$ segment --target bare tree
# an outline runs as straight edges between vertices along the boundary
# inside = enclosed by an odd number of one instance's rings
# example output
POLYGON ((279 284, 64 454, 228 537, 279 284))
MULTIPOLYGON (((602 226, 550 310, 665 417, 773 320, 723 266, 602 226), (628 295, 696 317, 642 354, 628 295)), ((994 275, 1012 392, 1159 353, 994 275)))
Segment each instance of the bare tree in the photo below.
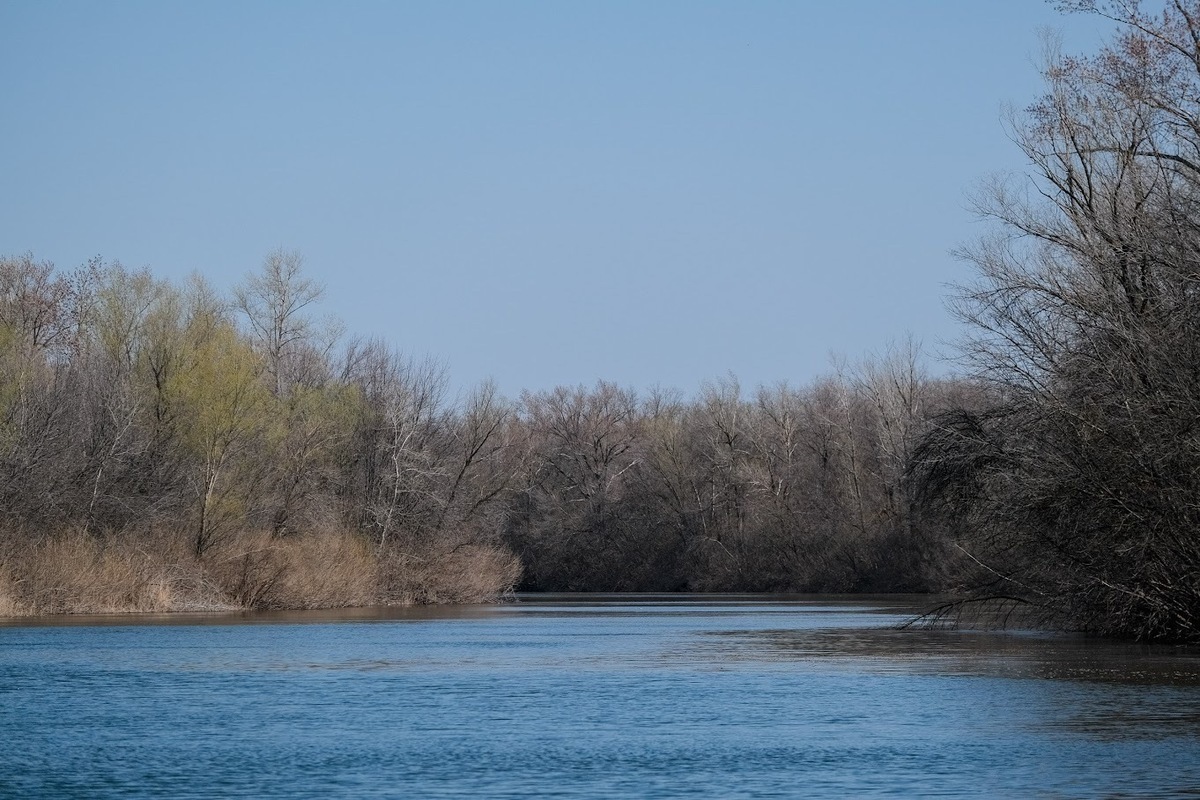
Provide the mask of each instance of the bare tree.
POLYGON ((298 353, 317 333, 315 323, 306 312, 323 294, 323 287, 303 276, 303 258, 298 252, 278 249, 267 256, 259 273, 250 275, 235 290, 236 307, 244 314, 252 334, 262 351, 273 393, 278 397, 285 395, 293 385, 298 353))
POLYGON ((521 398, 522 413, 530 432, 534 461, 520 522, 512 526, 509 539, 533 563, 528 563, 531 580, 541 582, 542 588, 609 590, 621 588, 623 559, 628 543, 620 512, 625 477, 639 462, 636 446, 640 437, 636 397, 631 391, 600 381, 593 389, 560 387, 550 392, 526 393, 521 398))
MULTIPOLYGON (((447 467, 440 512, 434 527, 437 534, 450 537, 456 544, 481 538, 483 520, 513 486, 516 478, 509 455, 512 444, 513 407, 500 396, 493 382, 487 381, 474 388, 468 395, 462 407, 447 426, 443 459, 447 467)), ((499 522, 493 518, 490 533, 494 536, 499 530, 499 522)))
POLYGON ((1016 125, 1015 138, 1034 168, 1026 183, 998 180, 983 194, 980 210, 995 223, 992 235, 962 252, 979 273, 975 283, 960 287, 954 307, 975 331, 963 351, 977 378, 990 387, 991 404, 981 410, 963 408, 946 415, 915 455, 927 495, 957 518, 984 592, 1013 595, 1060 615, 1068 624, 1104 632, 1155 638, 1193 638, 1200 609, 1200 549, 1191 533, 1200 522, 1200 449, 1196 435, 1200 411, 1200 140, 1200 4, 1176 0, 1158 14, 1145 13, 1133 2, 1067 4, 1111 18, 1121 26, 1113 41, 1092 57, 1064 57, 1051 48, 1045 70, 1047 92, 1016 125))

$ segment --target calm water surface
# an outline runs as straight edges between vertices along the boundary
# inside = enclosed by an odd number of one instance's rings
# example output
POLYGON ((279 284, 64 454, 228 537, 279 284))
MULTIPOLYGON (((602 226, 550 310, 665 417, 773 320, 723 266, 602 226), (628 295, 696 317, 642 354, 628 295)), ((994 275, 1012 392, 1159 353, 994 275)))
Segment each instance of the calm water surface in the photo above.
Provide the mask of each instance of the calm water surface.
POLYGON ((492 608, 72 620, 70 624, 0 624, 0 797, 663 797, 1200 797, 1200 660, 1195 651, 1104 643, 1064 636, 896 630, 912 609, 902 601, 822 599, 782 602, 760 598, 570 598, 549 596, 492 608))

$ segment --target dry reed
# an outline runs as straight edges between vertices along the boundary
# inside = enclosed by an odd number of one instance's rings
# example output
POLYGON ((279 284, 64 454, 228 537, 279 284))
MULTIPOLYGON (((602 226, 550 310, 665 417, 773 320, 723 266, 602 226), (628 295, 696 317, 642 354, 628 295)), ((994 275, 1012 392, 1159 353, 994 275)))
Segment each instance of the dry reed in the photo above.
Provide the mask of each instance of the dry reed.
POLYGON ((98 535, 75 529, 35 539, 0 532, 0 616, 99 613, 338 608, 388 604, 473 603, 493 601, 510 590, 520 578, 520 561, 506 549, 468 544, 453 549, 426 547, 419 555, 391 551, 380 554, 364 537, 337 529, 279 538, 264 532, 235 533, 197 559, 179 532, 159 530, 98 535))
POLYGON ((470 544, 446 550, 429 548, 416 552, 411 549, 384 554, 381 560, 381 587, 385 602, 401 605, 426 604, 460 604, 493 602, 511 591, 520 579, 522 570, 521 561, 509 550, 492 546, 470 544))
POLYGON ((301 609, 363 606, 377 603, 377 570, 370 549, 360 536, 339 531, 274 539, 267 533, 245 534, 232 538, 205 557, 206 568, 228 596, 244 608, 278 608, 301 609))

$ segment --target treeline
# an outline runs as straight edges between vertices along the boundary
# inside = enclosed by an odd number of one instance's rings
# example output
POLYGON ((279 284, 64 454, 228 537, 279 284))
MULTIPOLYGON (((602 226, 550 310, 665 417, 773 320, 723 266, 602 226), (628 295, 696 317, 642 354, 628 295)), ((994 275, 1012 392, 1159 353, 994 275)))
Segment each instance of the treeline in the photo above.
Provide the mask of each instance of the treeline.
POLYGON ((30 256, 0 258, 0 509, 5 524, 4 566, 10 605, 39 610, 183 604, 306 605, 481 599, 512 589, 592 591, 921 591, 945 585, 949 560, 944 535, 920 513, 905 469, 930 416, 962 394, 965 386, 922 378, 916 347, 907 346, 803 388, 780 386, 744 393, 733 378, 712 383, 692 400, 661 390, 644 396, 605 382, 502 399, 488 383, 452 399, 437 364, 406 357, 379 341, 348 339, 334 322, 316 315, 321 289, 304 276, 299 255, 280 251, 226 297, 196 276, 180 287, 142 271, 96 262, 64 274, 30 256), (111 567, 111 588, 88 584, 111 567), (142 565, 131 579, 129 558, 142 565))
POLYGON ((517 416, 527 450, 521 479, 504 516, 504 540, 523 558, 525 588, 542 590, 836 592, 926 591, 946 585, 953 560, 943 531, 921 513, 906 473, 913 448, 927 428, 930 415, 954 402, 965 386, 922 378, 915 349, 910 346, 800 389, 779 385, 745 394, 733 378, 710 384, 692 401, 661 391, 642 398, 610 384, 523 395, 517 416))

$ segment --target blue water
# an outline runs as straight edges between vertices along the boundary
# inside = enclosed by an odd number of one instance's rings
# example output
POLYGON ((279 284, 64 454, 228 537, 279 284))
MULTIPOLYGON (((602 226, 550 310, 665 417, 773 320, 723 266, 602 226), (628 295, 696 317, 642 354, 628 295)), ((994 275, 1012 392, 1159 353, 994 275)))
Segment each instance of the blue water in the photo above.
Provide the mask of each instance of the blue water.
POLYGON ((0 797, 573 797, 1200 797, 1200 661, 1193 652, 1109 644, 1059 636, 894 630, 909 610, 884 601, 628 600, 549 598, 489 608, 274 615, 72 620, 76 624, 0 627, 0 797))

